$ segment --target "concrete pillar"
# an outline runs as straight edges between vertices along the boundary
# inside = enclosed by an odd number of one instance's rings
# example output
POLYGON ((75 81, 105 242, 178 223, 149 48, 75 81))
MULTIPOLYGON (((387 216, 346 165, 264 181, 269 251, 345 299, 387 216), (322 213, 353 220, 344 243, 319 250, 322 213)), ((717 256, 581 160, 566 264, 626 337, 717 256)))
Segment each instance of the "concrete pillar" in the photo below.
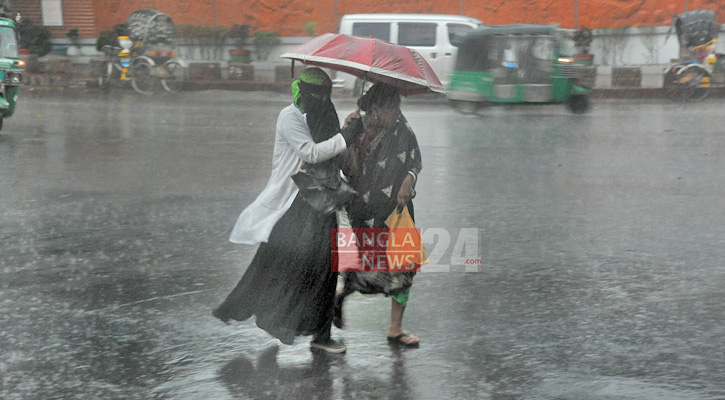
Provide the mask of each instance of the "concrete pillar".
POLYGON ((662 88, 664 79, 664 67, 660 66, 641 66, 641 87, 646 88, 662 88))
POLYGON ((594 86, 596 88, 610 88, 612 85, 612 66, 597 66, 597 71, 594 86))

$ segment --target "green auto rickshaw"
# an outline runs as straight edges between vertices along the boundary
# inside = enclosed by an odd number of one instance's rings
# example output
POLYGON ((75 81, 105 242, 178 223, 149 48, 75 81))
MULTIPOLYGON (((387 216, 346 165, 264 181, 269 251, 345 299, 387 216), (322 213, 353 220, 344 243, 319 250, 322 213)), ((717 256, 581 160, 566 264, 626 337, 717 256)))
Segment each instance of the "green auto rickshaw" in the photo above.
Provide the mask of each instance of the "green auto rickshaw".
POLYGON ((23 82, 24 61, 20 60, 19 55, 17 35, 17 23, 11 19, 0 16, 0 130, 2 127, 4 118, 12 116, 15 110, 16 103, 18 96, 18 87, 23 82))
POLYGON ((565 103, 573 113, 585 113, 589 107, 589 98, 591 90, 582 78, 587 67, 577 64, 573 58, 562 54, 564 47, 564 31, 553 25, 517 25, 488 26, 470 31, 461 38, 456 64, 450 76, 448 95, 449 104, 463 113, 474 113, 485 105, 497 103, 510 104, 538 104, 565 103))

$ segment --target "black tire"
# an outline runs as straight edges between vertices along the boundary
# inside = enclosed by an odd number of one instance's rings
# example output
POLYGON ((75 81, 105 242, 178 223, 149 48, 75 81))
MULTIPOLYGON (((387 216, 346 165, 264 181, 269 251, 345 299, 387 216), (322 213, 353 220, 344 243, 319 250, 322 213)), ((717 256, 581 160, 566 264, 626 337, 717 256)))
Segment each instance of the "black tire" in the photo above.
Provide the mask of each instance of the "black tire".
POLYGON ((688 68, 679 75, 679 79, 681 90, 685 99, 692 102, 697 102, 703 100, 708 96, 710 89, 710 75, 704 68, 688 68))
POLYGON ((130 71, 132 75, 131 83, 133 88, 139 93, 148 95, 153 93, 155 84, 155 76, 154 78, 151 64, 144 60, 138 60, 131 65, 130 71))
POLYGON ((104 61, 101 66, 101 68, 98 82, 100 89, 106 89, 110 87, 110 83, 112 76, 113 70, 113 66, 111 61, 104 61))
POLYGON ((590 107, 590 103, 589 96, 583 95, 573 95, 567 103, 567 106, 572 113, 577 114, 582 114, 587 112, 590 107))
POLYGON ((169 77, 165 77, 161 79, 161 86, 167 91, 173 93, 179 92, 185 86, 186 80, 186 69, 178 62, 174 60, 170 60, 163 64, 163 66, 169 77))
POLYGON ((681 101, 681 95, 680 90, 677 83, 677 68, 673 68, 666 72, 664 78, 663 87, 665 96, 672 101, 681 101))
POLYGON ((467 115, 475 114, 481 109, 482 105, 480 102, 467 101, 461 100, 452 100, 451 102, 453 107, 462 114, 467 115))

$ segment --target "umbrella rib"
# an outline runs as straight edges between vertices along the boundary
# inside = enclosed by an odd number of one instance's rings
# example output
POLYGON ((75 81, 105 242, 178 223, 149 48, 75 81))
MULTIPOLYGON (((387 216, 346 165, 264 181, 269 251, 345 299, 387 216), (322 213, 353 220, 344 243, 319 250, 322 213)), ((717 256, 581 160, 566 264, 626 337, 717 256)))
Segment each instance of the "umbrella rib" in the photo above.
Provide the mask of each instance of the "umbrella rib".
POLYGON ((420 85, 426 87, 431 87, 433 88, 437 86, 431 86, 429 82, 424 79, 420 78, 412 77, 408 75, 401 74, 383 69, 373 67, 368 70, 372 73, 378 74, 382 76, 386 76, 397 79, 420 85))
POLYGON ((312 56, 301 54, 290 53, 286 53, 279 56, 282 58, 290 58, 297 59, 302 62, 313 62, 326 63, 330 65, 329 68, 335 68, 332 66, 336 65, 348 67, 357 69, 363 71, 370 71, 371 67, 367 66, 367 65, 351 61, 329 58, 328 57, 312 56))
POLYGON ((291 58, 299 60, 302 62, 311 62, 326 63, 330 65, 329 68, 334 68, 335 65, 353 68, 358 70, 365 71, 381 75, 386 75, 390 77, 406 81, 426 87, 431 87, 431 90, 438 89, 437 87, 431 86, 425 79, 412 77, 407 75, 392 72, 381 68, 371 67, 367 65, 351 61, 336 59, 325 57, 304 55, 304 54, 286 53, 280 56, 282 58, 291 58))

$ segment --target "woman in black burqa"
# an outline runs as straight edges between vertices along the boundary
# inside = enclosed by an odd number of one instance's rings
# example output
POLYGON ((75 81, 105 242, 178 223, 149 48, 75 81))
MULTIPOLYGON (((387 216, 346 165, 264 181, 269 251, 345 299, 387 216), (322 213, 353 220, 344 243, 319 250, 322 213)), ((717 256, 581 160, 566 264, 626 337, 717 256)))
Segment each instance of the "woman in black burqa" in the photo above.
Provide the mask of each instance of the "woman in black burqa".
POLYGON ((257 325, 286 344, 292 344, 297 335, 314 335, 311 347, 334 353, 346 352, 345 346, 331 338, 330 333, 333 315, 333 304, 337 275, 331 268, 331 229, 336 227, 335 214, 316 211, 303 199, 290 177, 307 164, 314 164, 319 167, 334 165, 336 156, 343 153, 357 134, 346 126, 341 130, 336 110, 330 99, 332 81, 321 69, 312 67, 305 70, 293 85, 294 103, 283 110, 278 118, 272 177, 260 197, 241 214, 230 240, 239 243, 253 243, 266 223, 258 214, 265 213, 271 203, 284 203, 277 198, 289 193, 291 205, 273 225, 266 242, 262 241, 256 254, 241 280, 224 301, 212 314, 226 323, 230 319, 242 321, 256 315, 257 325))

